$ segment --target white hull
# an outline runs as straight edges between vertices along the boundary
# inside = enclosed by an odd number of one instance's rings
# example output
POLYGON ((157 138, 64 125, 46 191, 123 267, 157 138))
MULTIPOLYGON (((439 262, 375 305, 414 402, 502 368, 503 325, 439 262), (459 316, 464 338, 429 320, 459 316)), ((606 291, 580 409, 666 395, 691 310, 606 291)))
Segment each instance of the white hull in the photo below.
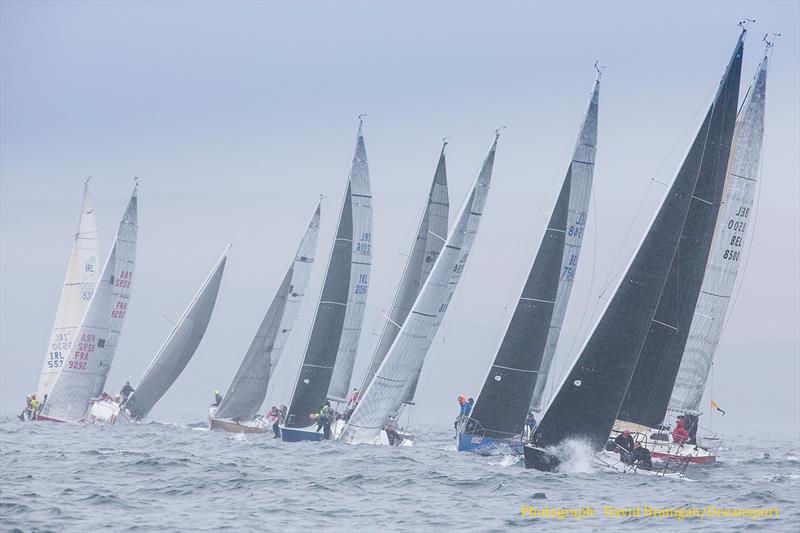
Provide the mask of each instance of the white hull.
POLYGON ((603 451, 595 455, 593 464, 601 470, 623 474, 636 474, 650 476, 680 478, 684 477, 685 466, 677 471, 663 468, 663 466, 659 468, 655 465, 653 469, 647 470, 638 467, 638 466, 625 463, 619 460, 619 454, 615 452, 603 451))
POLYGON ((105 400, 92 400, 85 420, 88 423, 114 424, 118 423, 130 423, 131 421, 126 412, 122 409, 120 404, 110 399, 105 400))

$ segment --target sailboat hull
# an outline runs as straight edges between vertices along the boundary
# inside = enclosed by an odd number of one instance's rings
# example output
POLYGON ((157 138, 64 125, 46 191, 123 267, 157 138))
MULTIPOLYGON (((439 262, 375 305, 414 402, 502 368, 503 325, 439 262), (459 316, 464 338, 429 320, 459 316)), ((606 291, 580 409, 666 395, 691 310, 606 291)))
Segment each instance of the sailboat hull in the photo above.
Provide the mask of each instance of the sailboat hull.
POLYGON ((457 447, 459 452, 467 452, 485 456, 504 455, 523 455, 523 447, 522 442, 518 439, 495 439, 487 437, 483 437, 465 433, 457 433, 457 447))
POLYGON ((321 430, 317 432, 309 428, 289 428, 281 425, 281 432, 282 440, 286 442, 320 441, 323 440, 323 434, 321 430))
POLYGON ((561 463, 561 460, 555 455, 540 448, 525 445, 523 448, 524 460, 526 469, 534 469, 547 472, 552 472, 556 470, 561 463))

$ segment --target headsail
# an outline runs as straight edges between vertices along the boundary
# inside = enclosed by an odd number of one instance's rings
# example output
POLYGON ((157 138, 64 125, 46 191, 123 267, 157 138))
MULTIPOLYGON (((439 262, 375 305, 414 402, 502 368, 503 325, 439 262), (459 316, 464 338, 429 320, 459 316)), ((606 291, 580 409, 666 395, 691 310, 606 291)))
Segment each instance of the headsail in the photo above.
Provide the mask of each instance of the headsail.
POLYGON ((349 292, 343 327, 327 396, 331 399, 342 402, 346 399, 351 379, 361 331, 368 291, 372 257, 372 201, 367 157, 361 123, 360 125, 349 179, 352 215, 352 244, 349 292))
POLYGON ((739 268, 745 237, 754 215, 754 204, 764 130, 764 120, 768 57, 766 52, 738 116, 721 210, 718 217, 712 248, 685 349, 668 409, 678 412, 699 412, 703 392, 709 375, 714 354, 720 338, 725 317, 739 268))
POLYGON ((529 406, 538 408, 557 344, 577 267, 587 216, 591 192, 596 150, 600 76, 598 72, 580 129, 574 152, 544 236, 514 312, 482 388, 464 428, 463 432, 498 439, 507 439, 521 434, 529 406))
POLYGON ((319 229, 321 207, 319 204, 305 232, 292 262, 278 290, 251 343, 234 379, 215 414, 215 418, 250 420, 256 415, 266 395, 269 383, 292 329, 305 293, 314 259, 319 229))
MULTIPOLYGON (((444 141, 427 201, 411 252, 406 263, 401 281, 362 385, 359 391, 365 391, 381 364, 398 334, 435 262, 439 255, 446 239, 449 211, 449 202, 446 169, 445 150, 447 143, 444 141)), ((418 377, 413 380, 405 401, 412 401, 418 377)))
POLYGON ((205 333, 213 311, 221 282, 230 245, 218 261, 192 301, 145 372, 142 378, 124 406, 133 419, 144 419, 156 403, 167 391, 179 376, 191 359, 205 333))
POLYGON ((499 133, 498 133, 452 230, 439 257, 435 263, 399 333, 360 402, 351 416, 340 437, 343 442, 352 443, 356 442, 373 443, 385 426, 388 418, 398 412, 412 384, 417 378, 428 350, 441 323, 461 276, 474 242, 489 189, 499 133))
POLYGON ((94 211, 90 197, 87 179, 84 185, 80 217, 56 314, 37 389, 37 398, 42 399, 49 394, 59 370, 67 355, 76 331, 79 327, 94 292, 98 276, 98 238, 94 211))
POLYGON ((713 102, 677 175, 608 305, 535 430, 531 444, 539 449, 555 445, 570 439, 582 439, 598 450, 605 444, 641 354, 646 350, 674 346, 683 320, 676 308, 669 317, 663 304, 676 301, 677 285, 674 278, 680 266, 681 273, 680 294, 684 303, 690 299, 693 271, 699 267, 701 275, 706 258, 690 254, 684 243, 691 242, 701 256, 703 247, 707 254, 722 188, 735 119, 743 45, 743 34, 739 39, 713 102))
POLYGON ((133 191, 93 296, 74 338, 66 357, 42 410, 44 417, 65 421, 78 421, 85 415, 90 399, 99 395, 103 388, 113 359, 126 314, 131 291, 135 264, 138 201, 137 186, 133 191))
MULTIPOLYGON (((355 225, 354 214, 358 210, 360 222, 359 231, 364 227, 366 221, 371 228, 371 213, 365 221, 365 212, 371 212, 371 202, 362 129, 360 124, 353 167, 358 169, 353 180, 353 171, 348 179, 335 237, 321 293, 301 368, 292 395, 285 425, 291 428, 303 428, 313 423, 308 415, 318 411, 327 398, 335 363, 344 343, 344 351, 355 350, 353 339, 357 340, 359 333, 351 320, 348 324, 346 315, 351 303, 363 308, 362 292, 365 296, 368 284, 368 265, 371 255, 371 230, 354 238, 355 225), (364 257, 366 265, 355 265, 356 256, 364 257), (349 336, 344 338, 343 329, 350 324, 349 336), (360 300, 354 301, 356 291, 360 300), (357 272, 356 280, 350 276, 357 272)), ((345 385, 349 386, 349 377, 353 367, 351 361, 345 385)))

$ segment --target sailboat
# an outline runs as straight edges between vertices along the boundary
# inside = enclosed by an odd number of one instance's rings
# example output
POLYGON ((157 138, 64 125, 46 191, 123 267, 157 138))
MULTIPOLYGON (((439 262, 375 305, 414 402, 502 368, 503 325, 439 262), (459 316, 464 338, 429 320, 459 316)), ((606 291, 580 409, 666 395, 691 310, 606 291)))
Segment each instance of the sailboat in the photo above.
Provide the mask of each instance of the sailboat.
POLYGON ((69 349, 94 292, 97 281, 98 239, 94 210, 91 202, 88 178, 84 184, 81 211, 77 229, 69 259, 68 266, 47 350, 44 359, 36 394, 40 400, 48 396, 69 349))
POLYGON ((319 229, 321 206, 318 204, 289 268, 253 339, 235 376, 219 407, 213 406, 209 410, 210 429, 220 429, 231 432, 246 433, 263 432, 269 423, 257 414, 266 396, 269 384, 298 314, 306 289, 314 259, 319 229))
POLYGON ((538 410, 554 355, 576 271, 589 208, 596 150, 600 76, 599 68, 570 163, 542 241, 513 314, 479 394, 469 415, 460 419, 457 429, 457 450, 483 454, 522 453, 522 438, 529 406, 538 410))
POLYGON ((94 422, 115 423, 119 421, 139 421, 145 418, 158 401, 177 379, 191 359, 205 333, 215 305, 230 246, 229 244, 220 258, 150 364, 136 387, 124 404, 120 398, 100 398, 92 403, 88 419, 94 422))
POLYGON ((705 270, 720 204, 734 130, 745 32, 741 33, 713 102, 685 158, 657 213, 599 320, 561 384, 524 449, 525 467, 548 471, 556 470, 565 457, 564 449, 569 441, 583 442, 592 452, 600 452, 606 445, 616 418, 633 408, 649 417, 655 413, 658 390, 648 391, 654 396, 640 397, 638 389, 629 389, 633 375, 640 365, 658 376, 665 370, 651 363, 671 359, 674 352, 682 354, 705 270), (644 404, 640 405, 630 400, 625 404, 626 396, 644 404))
MULTIPOLYGON (((360 389, 354 391, 355 396, 349 408, 354 409, 358 402, 359 391, 366 391, 401 329, 420 291, 440 254, 446 238, 449 212, 449 204, 445 152, 447 144, 446 139, 443 144, 425 206, 411 251, 406 262, 402 277, 388 314, 384 316, 386 320, 360 389)), ((402 407, 406 407, 410 410, 414 404, 414 396, 419 378, 419 372, 412 381, 402 407)), ((411 439, 411 435, 403 431, 404 438, 411 439)), ((395 421, 400 419, 399 413, 394 416, 395 421)))
MULTIPOLYGON (((746 232, 755 213, 754 203, 763 140, 766 86, 770 45, 769 42, 737 117, 731 152, 720 209, 718 214, 709 257, 683 352, 672 352, 673 361, 664 360, 657 373, 648 377, 655 391, 665 390, 671 394, 669 405, 665 406, 662 399, 654 416, 646 419, 638 410, 628 407, 622 412, 612 432, 612 437, 630 426, 635 431, 635 436, 647 439, 652 457, 663 461, 707 464, 715 462, 715 452, 722 442, 717 435, 707 434, 698 437, 700 404, 715 351, 722 333, 722 328, 738 272, 746 232), (674 443, 669 432, 669 421, 664 418, 668 413, 683 417, 689 438, 685 446, 674 443), (661 420, 656 425, 650 424, 661 414, 661 420)), ((638 372, 638 365, 631 386, 648 379, 638 372)))
POLYGON ((37 419, 62 422, 83 420, 91 399, 99 396, 103 390, 115 353, 126 315, 131 292, 135 263, 137 229, 138 183, 134 188, 98 282, 85 313, 71 343, 69 350, 37 419))
POLYGON ((382 444, 384 429, 392 424, 389 418, 397 414, 420 373, 426 355, 447 310, 467 262, 479 226, 489 189, 499 134, 498 129, 488 154, 439 256, 424 284, 398 334, 372 380, 339 436, 339 441, 350 444, 355 443, 382 444))
POLYGON ((327 270, 301 367, 284 422, 280 427, 283 441, 321 440, 322 434, 314 431, 315 414, 329 399, 343 404, 348 389, 358 342, 369 283, 372 252, 372 206, 367 157, 363 133, 363 115, 359 124, 355 150, 327 270))

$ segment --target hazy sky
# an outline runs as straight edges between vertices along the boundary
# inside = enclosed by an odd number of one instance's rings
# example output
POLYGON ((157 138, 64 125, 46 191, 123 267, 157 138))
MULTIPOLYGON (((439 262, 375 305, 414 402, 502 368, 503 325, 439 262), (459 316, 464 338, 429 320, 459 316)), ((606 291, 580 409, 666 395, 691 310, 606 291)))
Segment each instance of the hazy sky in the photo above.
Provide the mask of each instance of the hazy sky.
POLYGON ((425 364, 415 413, 421 423, 449 424, 456 413, 457 394, 477 394, 540 241, 571 152, 593 80, 595 59, 606 67, 601 88, 599 138, 593 204, 586 241, 556 361, 557 376, 574 357, 598 311, 598 294, 619 277, 665 189, 655 181, 670 182, 713 94, 737 38, 739 19, 756 18, 746 44, 742 95, 761 57, 763 34, 781 31, 769 73, 762 184, 749 261, 717 356, 713 396, 729 414, 714 419, 714 428, 766 426, 798 430, 800 258, 800 116, 800 5, 796 2, 311 3, 119 2, 4 2, 0 3, 0 402, 3 415, 18 411, 37 382, 77 221, 83 180, 90 174, 104 258, 136 176, 141 176, 139 246, 132 300, 107 389, 116 391, 129 375, 135 384, 169 332, 179 316, 228 242, 242 233, 230 257, 212 322, 192 362, 151 414, 153 419, 204 419, 213 388, 226 389, 284 273, 319 195, 325 195, 318 259, 298 325, 276 378, 276 401, 287 403, 312 317, 353 150, 359 113, 367 113, 365 132, 374 199, 374 264, 355 380, 360 381, 400 274, 433 173, 443 135, 449 137, 448 170, 453 215, 489 147, 495 127, 507 125, 499 144, 492 187, 477 241, 453 303, 425 364))

